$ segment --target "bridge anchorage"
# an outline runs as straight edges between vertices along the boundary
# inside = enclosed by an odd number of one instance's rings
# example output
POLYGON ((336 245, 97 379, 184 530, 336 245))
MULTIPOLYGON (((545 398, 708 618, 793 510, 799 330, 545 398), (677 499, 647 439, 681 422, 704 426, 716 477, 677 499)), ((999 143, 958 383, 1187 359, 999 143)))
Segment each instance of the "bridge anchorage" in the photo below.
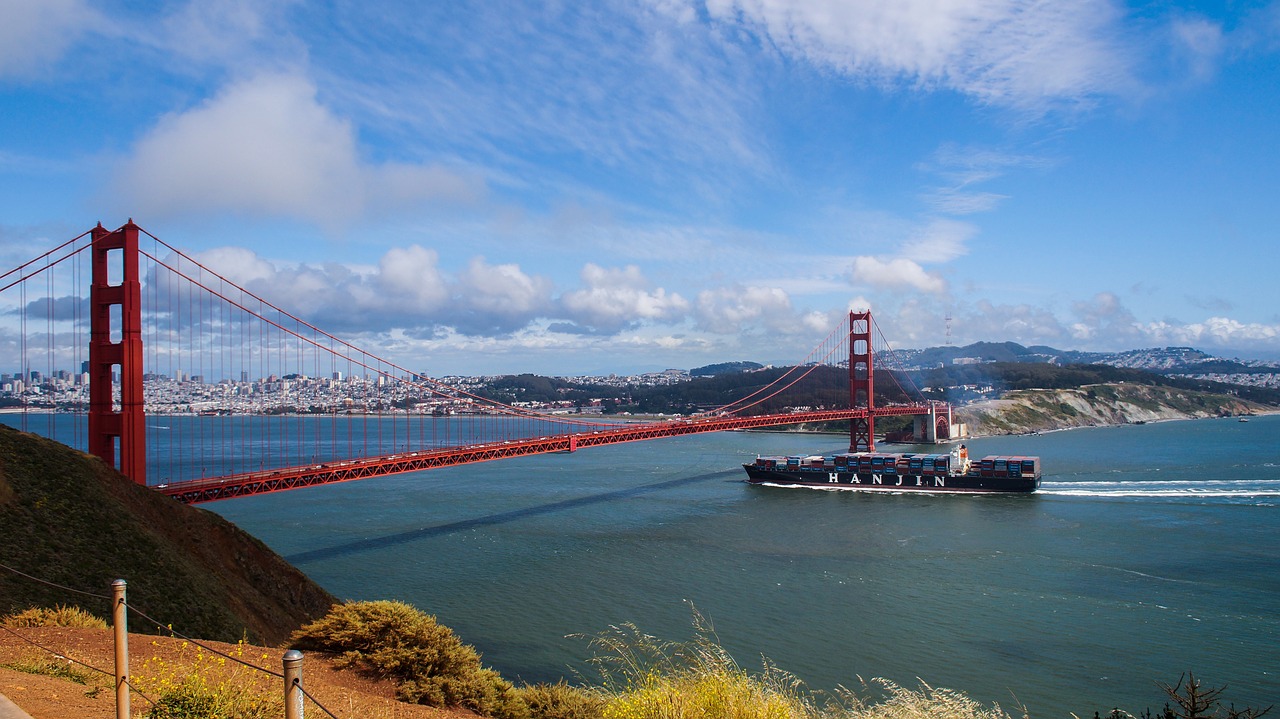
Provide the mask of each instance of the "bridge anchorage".
POLYGON ((208 267, 130 221, 115 231, 97 227, 0 276, 0 297, 20 319, 20 373, 5 377, 0 399, 21 404, 24 429, 31 409, 46 419, 48 434, 96 455, 134 481, 186 502, 194 503, 514 457, 701 433, 808 423, 850 422, 850 451, 875 451, 875 418, 913 416, 913 440, 933 443, 949 438, 952 408, 944 403, 906 399, 913 389, 887 383, 895 401, 877 404, 875 366, 888 347, 868 311, 854 312, 794 367, 755 373, 760 382, 726 405, 686 417, 640 422, 568 408, 509 404, 482 395, 463 378, 436 379, 408 369, 330 334, 208 267), (87 437, 73 417, 87 407, 87 437), (90 274, 89 297, 83 298, 83 275, 90 274))

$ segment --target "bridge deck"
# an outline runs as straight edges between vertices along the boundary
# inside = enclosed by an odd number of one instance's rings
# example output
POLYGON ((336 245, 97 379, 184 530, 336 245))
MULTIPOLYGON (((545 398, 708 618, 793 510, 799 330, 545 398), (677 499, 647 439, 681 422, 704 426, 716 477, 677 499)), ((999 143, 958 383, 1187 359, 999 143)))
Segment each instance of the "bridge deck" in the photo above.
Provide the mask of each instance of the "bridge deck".
MULTIPOLYGON (((583 448, 709 432, 855 419, 867 417, 867 409, 845 409, 740 417, 730 416, 662 421, 567 434, 469 445, 437 450, 406 452, 385 456, 348 460, 171 483, 155 489, 186 503, 198 503, 407 472, 551 452, 570 452, 583 448)), ((875 407, 874 416, 895 416, 924 414, 930 410, 926 405, 875 407)))

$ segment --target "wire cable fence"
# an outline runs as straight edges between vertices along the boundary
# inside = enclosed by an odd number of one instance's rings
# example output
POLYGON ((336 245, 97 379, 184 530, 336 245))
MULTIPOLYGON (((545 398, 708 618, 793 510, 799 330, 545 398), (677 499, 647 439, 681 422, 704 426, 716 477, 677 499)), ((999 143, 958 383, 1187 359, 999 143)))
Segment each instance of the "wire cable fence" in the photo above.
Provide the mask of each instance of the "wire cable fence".
MULTIPOLYGON (((11 635, 28 644, 54 657, 80 666, 97 673, 114 678, 114 672, 106 670, 75 658, 67 652, 58 650, 44 645, 17 631, 13 628, 0 624, 0 628, 11 635)), ((130 682, 130 689, 153 705, 157 703, 130 682)))
MULTIPOLYGON (((341 719, 303 687, 301 676, 302 654, 293 649, 286 653, 284 659, 284 672, 277 672, 257 665, 189 636, 158 620, 129 603, 124 596, 124 580, 116 580, 113 584, 114 594, 110 595, 82 590, 40 578, 0 562, 0 569, 33 582, 78 595, 109 601, 114 608, 120 607, 151 624, 158 630, 219 657, 230 660, 256 672, 284 681, 285 706, 284 719, 303 719, 301 697, 309 700, 317 709, 333 719, 341 719)), ((117 717, 130 717, 128 693, 120 691, 124 687, 140 696, 154 707, 159 703, 136 686, 128 672, 127 626, 120 626, 119 617, 124 613, 112 612, 116 618, 116 669, 112 671, 101 668, 37 641, 5 623, 0 623, 0 629, 27 644, 57 659, 73 663, 93 672, 114 678, 117 689, 117 717), (121 637, 124 637, 123 655, 125 663, 121 664, 121 637)))

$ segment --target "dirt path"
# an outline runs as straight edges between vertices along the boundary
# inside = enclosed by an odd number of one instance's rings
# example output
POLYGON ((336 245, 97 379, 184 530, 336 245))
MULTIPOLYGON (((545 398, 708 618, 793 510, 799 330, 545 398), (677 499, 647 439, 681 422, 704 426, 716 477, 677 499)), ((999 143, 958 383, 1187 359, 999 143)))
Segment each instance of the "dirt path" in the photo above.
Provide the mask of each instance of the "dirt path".
MULTIPOLYGON (((335 670, 329 658, 309 653, 304 660, 303 683, 307 691, 337 717, 356 719, 475 719, 475 715, 463 710, 442 710, 394 701, 393 685, 352 672, 335 670)), ((252 685, 283 694, 282 679, 245 668, 181 639, 130 634, 130 667, 134 685, 150 687, 153 699, 165 682, 172 682, 196 671, 214 682, 229 681, 237 686, 252 685)), ((115 719, 114 677, 73 666, 92 675, 86 684, 0 667, 0 692, 35 719, 115 719)), ((54 628, 31 628, 0 632, 0 665, 53 658, 28 642, 39 644, 67 657, 108 672, 114 672, 114 646, 110 630, 54 628)), ((277 673, 281 673, 283 649, 201 642, 207 646, 277 673)), ((136 691, 131 694, 131 710, 134 717, 143 717, 152 704, 136 691)), ((307 702, 306 716, 326 716, 318 707, 307 702)))

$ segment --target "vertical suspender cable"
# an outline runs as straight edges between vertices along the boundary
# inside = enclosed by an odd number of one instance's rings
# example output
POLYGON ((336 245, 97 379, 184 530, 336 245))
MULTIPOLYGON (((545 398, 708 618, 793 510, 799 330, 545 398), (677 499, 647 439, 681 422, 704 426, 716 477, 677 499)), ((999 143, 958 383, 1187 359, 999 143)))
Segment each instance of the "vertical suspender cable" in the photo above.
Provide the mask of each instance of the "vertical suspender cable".
POLYGON ((54 372, 53 368, 54 342, 54 305, 55 301, 53 273, 50 269, 50 258, 46 255, 46 329, 46 367, 43 382, 49 389, 49 397, 50 407, 47 413, 47 436, 51 438, 55 437, 53 424, 56 396, 53 379, 54 372))
POLYGON ((25 271, 22 272, 23 279, 19 285, 20 293, 20 346, 19 369, 21 376, 20 380, 22 388, 20 396, 21 406, 21 426, 23 431, 28 431, 27 402, 27 389, 26 385, 29 379, 27 352, 27 311, 25 271))

